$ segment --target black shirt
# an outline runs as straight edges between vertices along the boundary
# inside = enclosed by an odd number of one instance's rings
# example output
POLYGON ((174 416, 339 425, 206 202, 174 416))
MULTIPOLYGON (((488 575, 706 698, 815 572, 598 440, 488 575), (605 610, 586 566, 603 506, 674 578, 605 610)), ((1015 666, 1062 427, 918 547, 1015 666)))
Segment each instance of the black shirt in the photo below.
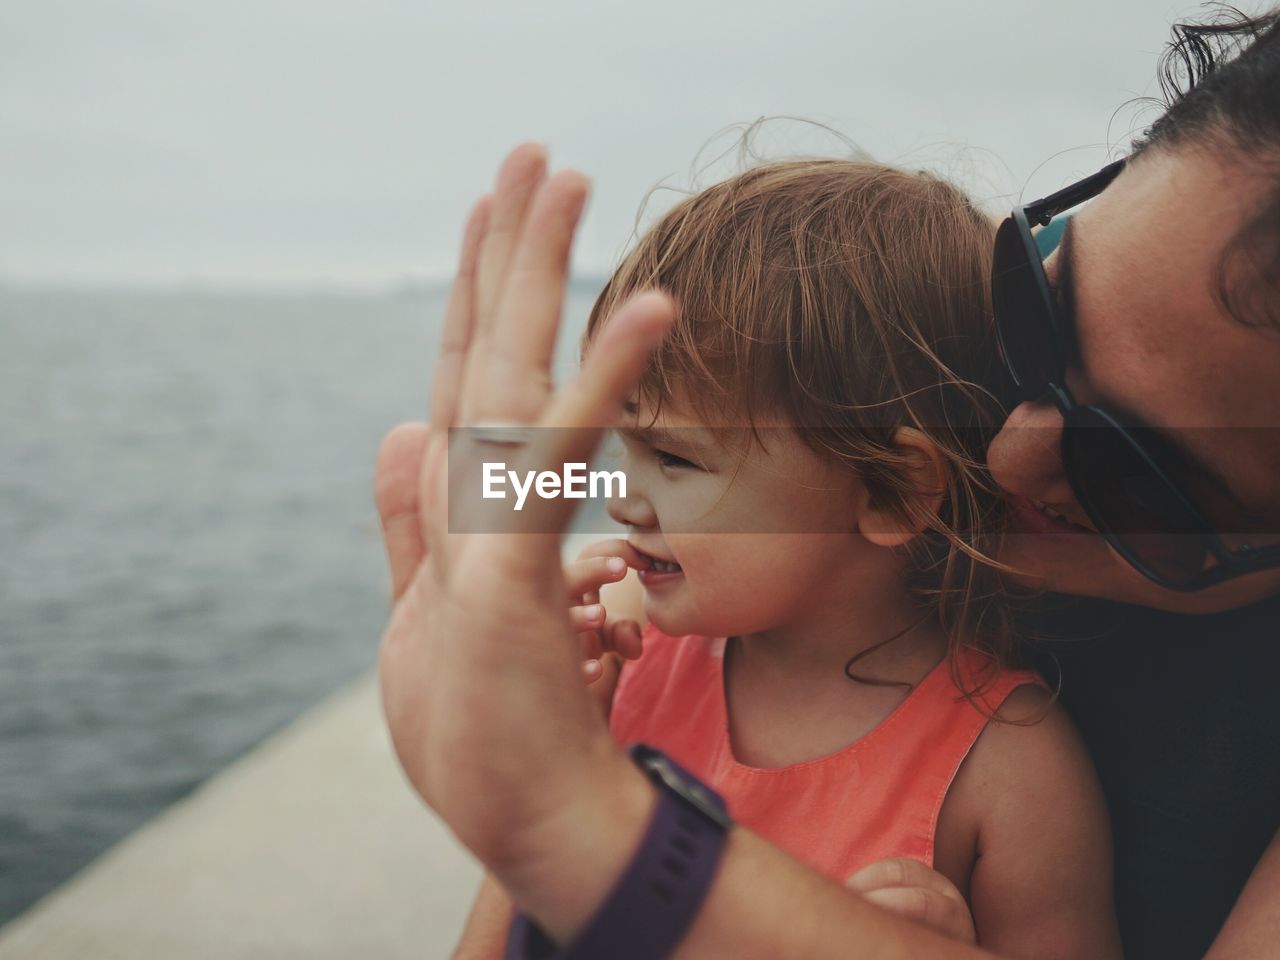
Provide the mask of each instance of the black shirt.
MULTIPOLYGON (((1100 602, 1057 598, 1039 619, 1041 634, 1057 638, 1039 644, 1061 667, 1063 703, 1080 730, 1097 767, 1109 807, 1115 840, 1117 907, 1127 960, 1202 960, 1269 842, 1280 828, 1280 597, 1223 614, 1188 616, 1100 602)), ((1055 667, 1042 661, 1045 676, 1053 682, 1055 667)))

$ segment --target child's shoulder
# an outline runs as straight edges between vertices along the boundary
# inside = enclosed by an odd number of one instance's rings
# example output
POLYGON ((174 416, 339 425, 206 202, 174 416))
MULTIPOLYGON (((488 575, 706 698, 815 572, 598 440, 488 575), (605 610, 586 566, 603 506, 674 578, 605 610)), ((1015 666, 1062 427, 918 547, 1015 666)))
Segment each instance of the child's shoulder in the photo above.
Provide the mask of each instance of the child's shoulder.
POLYGON ((1057 805, 1084 794, 1092 797, 1098 791, 1096 773, 1081 739, 1063 707, 1038 675, 1010 670, 999 682, 1009 688, 980 734, 956 776, 947 798, 951 811, 980 831, 986 823, 1032 818, 1040 804, 1057 805))
POLYGON ((969 691, 969 699, 988 719, 965 762, 965 767, 981 771, 983 781, 998 775, 1015 779, 1047 774, 1058 764, 1072 766, 1081 758, 1088 762, 1081 743, 1069 719, 1044 680, 1035 671, 998 665, 985 655, 975 651, 963 650, 958 653, 953 664, 953 677, 960 690, 969 691))
POLYGON ((1003 717, 1003 709, 1006 702, 1013 710, 1051 702, 1052 698, 1048 693, 1048 686, 1039 674, 1033 670, 1000 665, 988 655, 979 651, 966 648, 953 652, 950 664, 953 681, 958 690, 971 700, 975 707, 997 719, 1003 717), (1032 691, 1042 691, 1045 696, 1036 696, 1032 691))

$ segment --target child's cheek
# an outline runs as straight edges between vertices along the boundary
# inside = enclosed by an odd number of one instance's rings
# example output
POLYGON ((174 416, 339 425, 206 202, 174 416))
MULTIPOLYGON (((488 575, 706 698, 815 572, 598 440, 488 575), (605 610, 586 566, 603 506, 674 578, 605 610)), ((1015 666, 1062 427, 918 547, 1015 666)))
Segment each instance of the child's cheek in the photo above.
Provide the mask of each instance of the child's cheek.
POLYGON ((734 549, 743 537, 723 534, 696 538, 697 542, 687 553, 688 561, 680 559, 685 575, 685 593, 698 610, 719 618, 734 611, 748 598, 754 584, 750 561, 734 549))

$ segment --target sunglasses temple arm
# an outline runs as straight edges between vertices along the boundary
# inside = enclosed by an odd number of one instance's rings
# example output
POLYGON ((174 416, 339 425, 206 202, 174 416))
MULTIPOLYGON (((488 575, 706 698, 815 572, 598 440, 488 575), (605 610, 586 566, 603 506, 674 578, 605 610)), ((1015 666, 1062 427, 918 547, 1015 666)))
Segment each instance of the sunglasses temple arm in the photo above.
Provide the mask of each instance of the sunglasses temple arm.
POLYGON ((1126 162, 1126 158, 1121 158, 1092 175, 1059 191, 1025 206, 1024 212, 1028 220, 1041 226, 1047 225, 1052 218, 1062 211, 1070 208, 1098 194, 1120 173, 1126 162))

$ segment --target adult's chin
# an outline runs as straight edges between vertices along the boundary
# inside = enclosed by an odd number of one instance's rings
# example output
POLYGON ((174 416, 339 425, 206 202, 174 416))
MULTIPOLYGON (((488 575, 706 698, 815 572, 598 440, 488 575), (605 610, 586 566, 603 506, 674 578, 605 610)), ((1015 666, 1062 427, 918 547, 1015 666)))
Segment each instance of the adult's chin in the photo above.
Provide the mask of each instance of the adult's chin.
POLYGON ((1049 534, 1014 532, 1006 537, 999 559, 1014 569, 1010 579, 1022 586, 1054 592, 1115 601, 1179 613, 1206 614, 1242 607, 1280 593, 1280 569, 1264 571, 1225 582, 1208 589, 1188 593, 1163 588, 1145 577, 1114 552, 1101 536, 1087 533, 1049 534))

